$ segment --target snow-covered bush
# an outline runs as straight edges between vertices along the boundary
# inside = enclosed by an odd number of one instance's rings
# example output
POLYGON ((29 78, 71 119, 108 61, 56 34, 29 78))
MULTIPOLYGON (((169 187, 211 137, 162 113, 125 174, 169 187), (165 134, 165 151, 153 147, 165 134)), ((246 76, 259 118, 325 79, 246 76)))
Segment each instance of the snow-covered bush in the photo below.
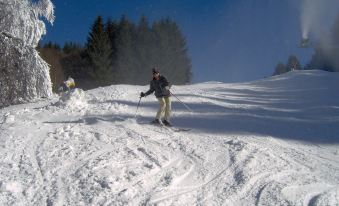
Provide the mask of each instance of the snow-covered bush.
POLYGON ((49 74, 49 68, 46 62, 41 58, 35 49, 42 35, 46 34, 45 23, 39 18, 43 17, 51 23, 53 23, 54 17, 53 11, 54 7, 50 0, 41 0, 32 2, 31 0, 0 0, 0 107, 23 102, 30 101, 36 98, 45 97, 50 97, 52 94, 51 80, 49 74))

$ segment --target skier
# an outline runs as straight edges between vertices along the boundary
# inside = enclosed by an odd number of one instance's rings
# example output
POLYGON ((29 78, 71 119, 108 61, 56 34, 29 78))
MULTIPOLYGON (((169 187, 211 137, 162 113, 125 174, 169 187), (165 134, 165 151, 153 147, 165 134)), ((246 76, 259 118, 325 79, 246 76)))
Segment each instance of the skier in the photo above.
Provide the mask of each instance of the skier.
POLYGON ((75 84, 74 80, 70 75, 67 80, 63 82, 61 86, 58 88, 60 89, 58 89, 61 94, 62 92, 67 90, 69 93, 71 89, 75 88, 75 84))
POLYGON ((154 124, 158 124, 168 126, 172 126, 170 122, 171 112, 171 102, 170 98, 171 94, 169 88, 170 90, 170 85, 166 78, 160 74, 159 70, 153 67, 152 72, 153 77, 150 83, 150 89, 146 92, 141 92, 140 97, 145 97, 150 94, 154 92, 157 99, 160 105, 159 109, 156 115, 156 118, 151 122, 154 124), (164 118, 162 121, 161 119, 163 115, 164 113, 164 118))

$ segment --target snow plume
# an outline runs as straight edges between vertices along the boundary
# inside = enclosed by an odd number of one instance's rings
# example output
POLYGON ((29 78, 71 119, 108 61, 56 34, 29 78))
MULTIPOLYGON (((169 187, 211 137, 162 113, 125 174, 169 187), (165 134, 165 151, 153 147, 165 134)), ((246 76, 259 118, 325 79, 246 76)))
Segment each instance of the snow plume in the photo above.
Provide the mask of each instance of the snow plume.
POLYGON ((319 11, 317 8, 318 4, 321 6, 321 2, 317 0, 302 0, 302 7, 301 20, 302 34, 302 38, 304 39, 308 39, 311 28, 313 26, 315 26, 311 24, 314 23, 317 18, 319 11))
POLYGON ((338 12, 339 4, 339 0, 301 0, 301 17, 300 15, 301 20, 302 38, 304 39, 308 39, 310 34, 314 35, 317 39, 322 40, 326 39, 326 32, 328 32, 330 26, 332 26, 333 21, 338 12))
POLYGON ((0 108, 7 105, 30 101, 39 97, 49 97, 52 95, 51 84, 49 73, 49 68, 46 62, 40 57, 35 49, 42 36, 46 33, 45 24, 39 17, 44 17, 52 24, 54 20, 54 7, 50 0, 40 0, 35 3, 29 0, 0 0, 0 87, 0 108))
POLYGON ((72 111, 83 111, 85 110, 87 106, 87 102, 85 93, 83 90, 79 89, 76 89, 69 92, 64 93, 61 95, 59 100, 55 105, 61 108, 69 109, 72 111))

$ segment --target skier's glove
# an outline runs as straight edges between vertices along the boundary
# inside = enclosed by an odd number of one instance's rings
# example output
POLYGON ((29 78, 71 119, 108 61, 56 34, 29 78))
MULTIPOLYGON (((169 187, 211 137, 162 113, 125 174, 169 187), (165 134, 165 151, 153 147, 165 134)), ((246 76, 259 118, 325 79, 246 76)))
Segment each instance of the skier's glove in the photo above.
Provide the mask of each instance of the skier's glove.
POLYGON ((143 92, 141 92, 140 95, 140 97, 145 97, 147 95, 143 92))

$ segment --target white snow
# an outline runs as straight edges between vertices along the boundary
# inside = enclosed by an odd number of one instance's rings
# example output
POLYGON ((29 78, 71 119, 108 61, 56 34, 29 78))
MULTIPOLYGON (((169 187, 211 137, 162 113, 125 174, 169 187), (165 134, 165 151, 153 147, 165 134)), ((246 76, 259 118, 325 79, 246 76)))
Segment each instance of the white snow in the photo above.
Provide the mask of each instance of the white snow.
POLYGON ((5 184, 4 183, 3 190, 11 193, 17 193, 21 192, 21 190, 20 183, 16 182, 9 182, 5 184))
POLYGON ((190 112, 173 97, 173 124, 180 128, 191 128, 191 130, 178 132, 171 129, 153 126, 148 124, 154 116, 158 106, 156 99, 152 96, 142 99, 137 117, 134 119, 139 93, 147 90, 148 86, 117 85, 88 91, 76 90, 68 98, 47 100, 34 103, 11 106, 0 110, 0 205, 207 205, 339 205, 339 74, 319 71, 295 71, 287 74, 253 82, 238 84, 228 84, 212 82, 182 86, 173 86, 172 91, 195 112, 190 112))

